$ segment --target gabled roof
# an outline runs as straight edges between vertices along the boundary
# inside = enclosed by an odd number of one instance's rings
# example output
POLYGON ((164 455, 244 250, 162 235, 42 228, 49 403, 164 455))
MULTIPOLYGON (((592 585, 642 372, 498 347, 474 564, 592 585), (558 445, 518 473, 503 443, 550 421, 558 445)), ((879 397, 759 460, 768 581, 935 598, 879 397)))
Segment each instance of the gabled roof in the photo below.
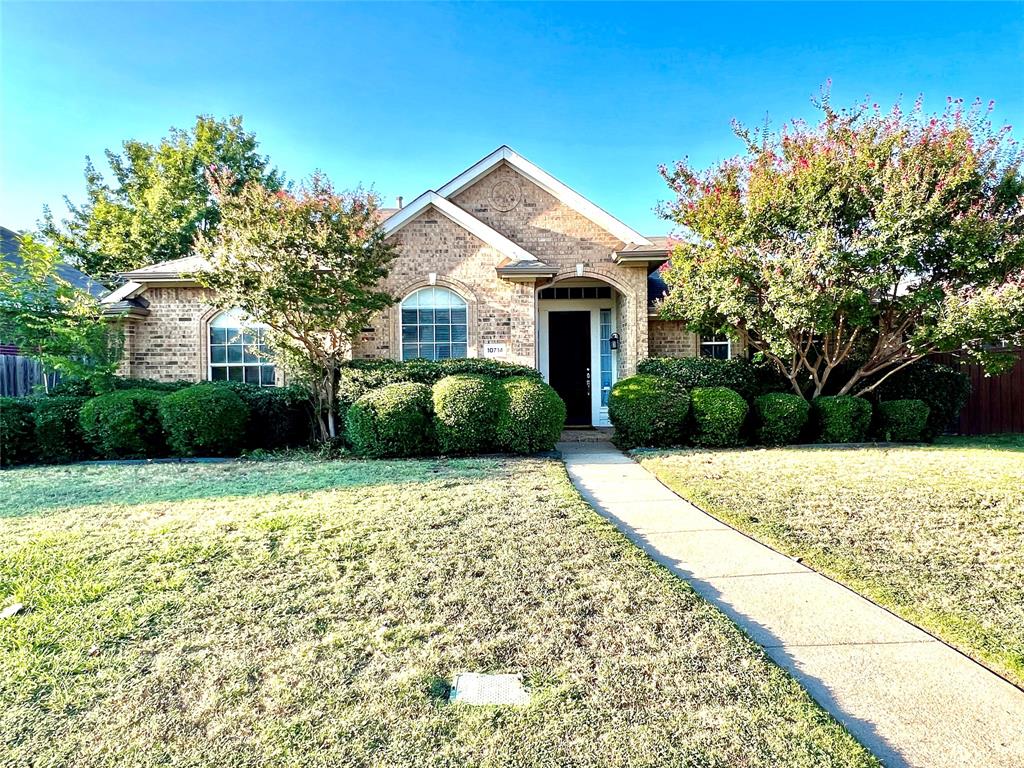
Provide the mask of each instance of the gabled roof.
POLYGON ((560 201, 626 243, 647 246, 652 245, 649 240, 585 198, 504 144, 437 190, 442 197, 450 199, 473 184, 502 162, 506 163, 560 201))
POLYGON ((427 191, 384 221, 382 227, 385 234, 390 235, 395 233, 429 207, 433 208, 478 238, 514 261, 522 261, 537 262, 536 257, 498 232, 452 203, 437 192, 427 191))
POLYGON ((178 259, 166 261, 123 273, 122 276, 128 280, 138 282, 181 279, 182 275, 206 269, 209 264, 202 256, 190 255, 178 259))

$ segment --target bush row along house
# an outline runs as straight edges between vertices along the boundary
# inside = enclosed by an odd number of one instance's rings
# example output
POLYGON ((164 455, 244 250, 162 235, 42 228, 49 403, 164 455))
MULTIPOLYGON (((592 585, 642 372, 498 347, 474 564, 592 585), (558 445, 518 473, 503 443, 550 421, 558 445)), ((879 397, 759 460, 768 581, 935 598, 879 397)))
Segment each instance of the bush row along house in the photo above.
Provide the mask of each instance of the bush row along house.
MULTIPOLYGON (((364 329, 352 351, 353 358, 427 359, 486 357, 535 366, 566 401, 569 425, 608 425, 607 399, 612 383, 635 372, 638 361, 649 356, 731 356, 743 353, 725 337, 701 337, 654 315, 654 303, 666 290, 657 273, 670 254, 667 237, 641 235, 508 147, 502 146, 446 183, 397 208, 382 210, 384 232, 399 248, 384 287, 399 300, 364 329)), ((265 330, 236 312, 214 310, 207 292, 188 277, 204 266, 196 256, 126 272, 124 285, 103 299, 109 312, 124 318, 125 332, 124 375, 161 380, 231 379, 269 385, 283 380, 268 358, 255 354, 265 330)))

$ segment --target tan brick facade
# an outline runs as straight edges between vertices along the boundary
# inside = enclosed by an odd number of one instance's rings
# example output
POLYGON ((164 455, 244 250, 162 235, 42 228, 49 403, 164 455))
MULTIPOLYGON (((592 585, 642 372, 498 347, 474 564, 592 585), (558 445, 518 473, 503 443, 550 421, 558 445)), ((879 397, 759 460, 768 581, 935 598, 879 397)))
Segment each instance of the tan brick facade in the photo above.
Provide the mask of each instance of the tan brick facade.
POLYGON ((649 332, 649 357, 671 357, 676 358, 697 356, 698 351, 698 339, 697 335, 687 330, 681 322, 669 321, 654 318, 650 318, 648 322, 649 332))
POLYGON ((135 378, 147 378, 164 381, 186 380, 197 381, 207 379, 207 323, 216 312, 210 304, 206 289, 194 287, 150 287, 145 294, 150 315, 144 319, 135 323, 133 329, 126 334, 122 373, 135 378))

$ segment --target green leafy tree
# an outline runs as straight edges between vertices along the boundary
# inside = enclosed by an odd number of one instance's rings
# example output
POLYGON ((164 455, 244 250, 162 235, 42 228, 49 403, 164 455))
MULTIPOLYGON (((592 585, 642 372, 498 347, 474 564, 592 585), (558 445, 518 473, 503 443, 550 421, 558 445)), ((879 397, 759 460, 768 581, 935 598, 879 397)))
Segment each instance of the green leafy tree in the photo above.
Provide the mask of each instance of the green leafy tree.
POLYGON ((198 237, 196 251, 209 262, 209 269, 195 273, 196 281, 213 290, 216 302, 223 308, 239 307, 251 318, 270 327, 274 360, 310 384, 320 401, 320 432, 323 439, 336 437, 339 372, 357 336, 375 314, 393 303, 395 298, 378 287, 396 253, 379 226, 376 196, 360 191, 336 194, 326 176, 316 174, 292 194, 250 181, 240 187, 228 172, 210 173, 211 186, 219 203, 222 217, 218 231, 198 237))
POLYGON ((1001 345, 1024 342, 1024 184, 1020 153, 1007 128, 993 130, 988 109, 951 100, 942 115, 926 116, 919 101, 909 113, 867 105, 836 111, 825 94, 819 105, 823 118, 815 125, 795 121, 778 133, 754 133, 736 126, 746 152, 702 172, 683 161, 661 171, 676 196, 663 211, 682 231, 663 275, 670 289, 660 308, 662 316, 685 320, 693 330, 726 330, 771 360, 801 395, 818 396, 832 377, 831 389, 841 394, 867 393, 896 371, 933 352, 958 352, 997 373, 1011 361, 1001 345))
POLYGON ((60 372, 66 376, 89 380, 98 392, 110 389, 123 349, 122 335, 116 318, 105 317, 97 299, 87 291, 77 287, 60 275, 57 269, 60 259, 56 250, 28 236, 22 236, 17 259, 8 260, 0 270, 0 339, 18 346, 21 354, 40 361, 46 369, 60 372))
POLYGON ((41 226, 42 234, 57 246, 66 260, 99 279, 109 279, 120 272, 189 255, 197 234, 214 232, 220 219, 217 201, 208 184, 206 172, 211 166, 230 171, 237 187, 254 180, 273 190, 282 187, 282 177, 269 166, 268 158, 257 153, 257 140, 243 128, 241 116, 220 120, 200 115, 190 130, 173 129, 156 145, 135 140, 124 141, 122 153, 106 150, 106 158, 113 177, 109 183, 88 157, 85 171, 86 202, 78 206, 65 196, 69 214, 59 225, 47 208, 41 226))

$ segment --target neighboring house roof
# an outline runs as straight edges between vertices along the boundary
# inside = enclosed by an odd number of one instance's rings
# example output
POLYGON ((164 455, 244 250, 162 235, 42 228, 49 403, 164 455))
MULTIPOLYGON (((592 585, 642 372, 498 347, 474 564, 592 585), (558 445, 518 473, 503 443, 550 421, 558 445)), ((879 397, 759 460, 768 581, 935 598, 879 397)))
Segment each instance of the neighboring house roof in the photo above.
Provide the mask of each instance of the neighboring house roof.
POLYGON ((600 226, 626 244, 651 245, 651 241, 588 200, 551 175, 522 156, 506 145, 503 145, 438 189, 437 194, 450 199, 470 186, 500 164, 504 162, 563 203, 600 226))
POLYGON ((201 256, 191 255, 181 258, 147 266, 128 272, 122 273, 122 277, 130 281, 146 281, 175 280, 180 279, 185 274, 205 270, 208 266, 207 260, 201 256))
MULTIPOLYGON (((56 269, 58 276, 74 287, 89 293, 95 298, 99 299, 108 293, 109 289, 104 286, 85 273, 63 262, 59 262, 56 269)), ((19 255, 20 247, 20 234, 0 225, 0 252, 5 263, 11 265, 16 269, 21 266, 22 261, 19 255)))
POLYGON ((671 238, 663 236, 649 236, 647 245, 637 244, 629 244, 613 254, 613 261, 618 264, 622 264, 646 262, 658 263, 666 261, 669 257, 672 247, 671 238))
POLYGON ((452 203, 437 192, 429 191, 422 194, 383 223, 382 228, 386 235, 390 235, 395 233, 429 207, 433 208, 478 238, 514 261, 522 261, 537 262, 536 257, 483 222, 452 203))

